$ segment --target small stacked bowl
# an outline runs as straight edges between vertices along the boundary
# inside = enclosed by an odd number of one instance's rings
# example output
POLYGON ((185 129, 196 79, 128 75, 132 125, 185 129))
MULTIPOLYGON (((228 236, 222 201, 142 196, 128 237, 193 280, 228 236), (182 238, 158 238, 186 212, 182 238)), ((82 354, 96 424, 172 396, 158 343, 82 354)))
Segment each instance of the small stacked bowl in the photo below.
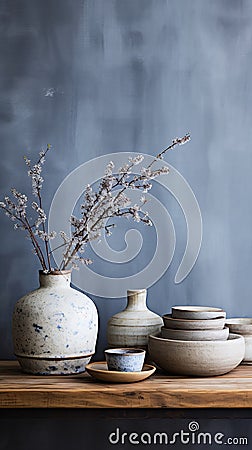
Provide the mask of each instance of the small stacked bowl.
POLYGON ((163 315, 164 325, 161 330, 161 336, 168 339, 191 340, 227 340, 229 335, 229 329, 225 326, 226 312, 219 308, 195 306, 173 306, 171 314, 163 315))
POLYGON ((252 318, 231 318, 226 320, 226 325, 229 329, 231 333, 238 334, 243 336, 245 341, 245 353, 244 358, 242 362, 242 364, 252 365, 252 318))
POLYGON ((182 375, 188 375, 205 376, 220 375, 228 372, 237 366, 244 359, 245 348, 244 337, 234 334, 229 334, 229 329, 225 327, 226 313, 220 308, 197 306, 173 306, 171 314, 163 315, 164 327, 162 327, 160 336, 149 336, 149 353, 154 362, 160 367, 166 371, 182 375))

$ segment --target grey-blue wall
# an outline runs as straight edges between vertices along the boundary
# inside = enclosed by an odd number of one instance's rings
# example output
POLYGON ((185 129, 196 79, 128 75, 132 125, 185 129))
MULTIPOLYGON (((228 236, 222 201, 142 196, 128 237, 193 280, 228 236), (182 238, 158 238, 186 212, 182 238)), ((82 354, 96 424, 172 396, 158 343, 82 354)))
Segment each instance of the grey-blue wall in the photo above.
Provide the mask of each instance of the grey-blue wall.
MULTIPOLYGON (((149 307, 161 314, 168 312, 172 304, 207 304, 225 307, 229 316, 251 316, 251 271, 252 223, 251 204, 252 129, 251 125, 252 103, 252 1, 245 0, 0 0, 0 139, 1 147, 0 188, 1 198, 13 185, 20 190, 26 190, 27 180, 22 157, 25 153, 35 159, 41 146, 50 142, 54 148, 47 160, 47 172, 44 192, 47 210, 59 184, 70 171, 91 158, 111 152, 136 151, 153 154, 166 146, 173 137, 191 131, 193 141, 185 147, 169 155, 168 161, 182 173, 194 190, 202 211, 204 231, 201 251, 194 269, 181 284, 175 285, 173 280, 185 246, 185 227, 184 218, 175 200, 159 192, 173 217, 177 235, 177 245, 174 259, 168 271, 149 291, 149 307)), ((1 301, 0 324, 1 329, 0 358, 13 358, 11 338, 11 312, 17 299, 37 286, 37 263, 30 251, 29 244, 18 232, 14 232, 8 219, 1 215, 0 282, 1 301)), ((106 346, 105 333, 107 319, 125 305, 125 299, 114 300, 94 298, 100 314, 100 331, 97 357, 101 357, 102 349, 106 346)))

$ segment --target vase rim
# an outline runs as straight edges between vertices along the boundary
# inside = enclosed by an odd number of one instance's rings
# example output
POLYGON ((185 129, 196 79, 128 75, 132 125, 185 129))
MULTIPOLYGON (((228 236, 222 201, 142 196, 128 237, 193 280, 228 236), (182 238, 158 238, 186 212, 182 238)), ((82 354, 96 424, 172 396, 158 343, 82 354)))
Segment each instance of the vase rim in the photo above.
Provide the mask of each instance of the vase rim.
POLYGON ((131 289, 127 290, 127 294, 130 295, 139 293, 144 292, 146 292, 146 289, 144 288, 140 289, 131 289))
POLYGON ((39 270, 39 274, 42 275, 46 276, 50 275, 54 276, 59 275, 66 275, 71 274, 72 270, 71 269, 69 270, 53 270, 50 272, 46 273, 42 270, 39 270))

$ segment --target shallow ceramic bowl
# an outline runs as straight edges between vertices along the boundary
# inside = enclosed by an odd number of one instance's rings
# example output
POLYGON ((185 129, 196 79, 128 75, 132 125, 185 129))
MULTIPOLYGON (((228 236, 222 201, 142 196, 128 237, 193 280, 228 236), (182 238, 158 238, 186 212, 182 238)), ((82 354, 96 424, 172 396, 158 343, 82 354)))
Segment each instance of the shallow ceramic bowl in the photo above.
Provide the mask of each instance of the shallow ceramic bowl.
POLYGON ((224 341, 193 341, 171 340, 153 336, 149 336, 149 351, 151 359, 161 368, 170 373, 181 375, 208 376, 222 375, 234 369, 243 359, 245 351, 245 342, 242 336, 234 334, 230 334, 228 340, 224 341))
POLYGON ((146 352, 144 349, 134 348, 117 348, 113 349, 109 349, 105 350, 105 356, 107 363, 108 368, 110 371, 131 372, 139 372, 142 370, 144 362, 146 352))
POLYGON ((212 319, 198 320, 194 320, 176 319, 171 317, 171 314, 167 314, 163 316, 164 324, 166 328, 180 329, 189 330, 200 330, 219 329, 223 329, 225 324, 225 317, 216 318, 212 319))
POLYGON ((252 364, 252 318, 233 318, 231 319, 227 319, 226 321, 226 325, 230 330, 232 333, 236 333, 241 335, 244 337, 245 341, 245 355, 242 363, 245 364, 252 364))
POLYGON ((174 318, 181 319, 200 320, 211 319, 219 317, 226 317, 226 312, 222 310, 224 309, 219 308, 203 306, 176 306, 172 307, 172 317, 174 318))
POLYGON ((220 330, 216 329, 204 330, 189 330, 171 329, 163 327, 161 329, 161 337, 167 339, 191 341, 209 340, 227 340, 229 335, 229 329, 226 327, 220 330))
POLYGON ((140 372, 126 372, 112 371, 108 370, 107 363, 105 362, 95 362, 87 365, 86 370, 90 375, 99 380, 110 383, 129 383, 141 381, 147 378, 153 374, 156 369, 154 366, 145 364, 140 372))

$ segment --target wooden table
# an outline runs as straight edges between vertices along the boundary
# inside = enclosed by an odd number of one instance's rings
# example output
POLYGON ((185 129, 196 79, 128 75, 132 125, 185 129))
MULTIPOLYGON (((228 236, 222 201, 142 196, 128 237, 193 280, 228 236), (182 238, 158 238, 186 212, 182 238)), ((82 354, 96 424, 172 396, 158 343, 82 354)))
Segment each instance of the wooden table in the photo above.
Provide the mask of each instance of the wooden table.
POLYGON ((144 381, 130 384, 107 384, 96 381, 87 374, 68 376, 35 376, 23 374, 20 370, 17 362, 0 362, 0 408, 149 408, 153 409, 170 408, 252 408, 252 366, 240 366, 228 374, 223 376, 204 378, 198 378, 175 376, 159 373, 144 381))

